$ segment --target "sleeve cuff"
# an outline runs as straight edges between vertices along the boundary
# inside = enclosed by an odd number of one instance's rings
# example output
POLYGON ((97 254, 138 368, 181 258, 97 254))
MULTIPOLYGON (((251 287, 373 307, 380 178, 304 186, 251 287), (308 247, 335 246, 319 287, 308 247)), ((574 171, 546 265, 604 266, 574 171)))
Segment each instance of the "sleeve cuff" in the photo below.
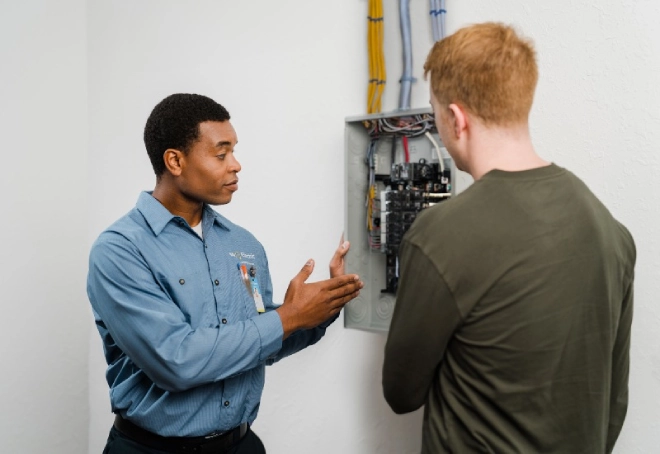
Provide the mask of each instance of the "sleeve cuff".
POLYGON ((270 357, 278 353, 282 347, 283 329, 281 321, 277 312, 273 310, 257 316, 252 319, 259 333, 261 345, 260 361, 263 362, 270 357))

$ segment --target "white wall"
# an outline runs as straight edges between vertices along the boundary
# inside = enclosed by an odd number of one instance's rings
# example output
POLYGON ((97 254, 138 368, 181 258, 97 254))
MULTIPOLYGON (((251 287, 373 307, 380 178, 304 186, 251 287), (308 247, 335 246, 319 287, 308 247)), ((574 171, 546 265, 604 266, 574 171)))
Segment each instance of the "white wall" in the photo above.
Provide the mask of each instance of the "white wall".
MULTIPOLYGON (((310 255, 320 263, 315 278, 323 278, 323 261, 330 256, 342 225, 341 189, 343 116, 363 113, 366 81, 365 17, 367 1, 337 1, 325 10, 312 2, 263 3, 261 12, 245 2, 178 2, 168 1, 100 2, 30 0, 2 3, 0 18, 0 132, 5 150, 5 171, 0 180, 5 221, 0 225, 3 316, 0 323, 3 376, 0 391, 0 452, 82 453, 88 451, 100 453, 110 422, 100 343, 94 330, 84 291, 87 252, 93 236, 132 206, 139 190, 154 186, 150 168, 141 141, 141 129, 148 112, 159 99, 173 91, 195 91, 213 96, 229 108, 241 138, 242 188, 225 213, 253 230, 268 247, 278 296, 281 300, 287 281, 310 255), (253 217, 255 205, 262 215, 253 217)), ((660 142, 660 95, 656 76, 660 69, 660 43, 653 27, 660 19, 660 6, 652 1, 492 2, 449 2, 448 29, 483 20, 513 21, 536 40, 542 72, 532 126, 539 151, 583 177, 633 233, 638 243, 637 296, 633 338, 630 409, 617 453, 653 453, 659 441, 660 313, 652 298, 660 292, 659 199, 659 158, 654 145, 660 142)), ((418 450, 420 415, 393 417, 382 400, 379 384, 384 336, 343 329, 337 323, 320 344, 270 369, 262 407, 256 427, 272 452, 400 453, 418 450)), ((390 80, 384 106, 387 111, 396 108, 400 58, 394 1, 386 4, 386 42, 390 80)), ((431 40, 421 2, 413 2, 416 77, 431 40)), ((413 93, 413 106, 425 106, 428 98, 421 78, 413 93)))
POLYGON ((87 151, 85 32, 85 2, 81 0, 31 1, 3 2, 0 8, 0 138, 3 150, 0 186, 2 217, 0 224, 0 281, 2 308, 0 319, 0 356, 2 363, 0 386, 0 453, 41 453, 68 454, 86 452, 88 441, 88 358, 90 322, 84 284, 87 250, 87 217, 86 197, 87 151))
MULTIPOLYGON (((364 112, 367 72, 365 39, 367 0, 257 2, 136 0, 129 2, 86 1, 48 1, 3 2, 0 17, 0 130, 8 163, 2 177, 3 211, 1 258, 4 315, 1 322, 3 376, 0 397, 0 452, 84 453, 89 427, 89 452, 100 453, 111 421, 101 348, 84 295, 87 251, 93 237, 133 205, 140 190, 153 188, 153 177, 141 140, 143 123, 154 104, 173 91, 204 93, 227 105, 241 140, 238 150, 243 166, 241 190, 223 213, 254 231, 269 252, 277 298, 282 299, 287 283, 309 256, 318 260, 317 280, 325 276, 324 262, 330 257, 343 225, 342 189, 343 117, 364 112), (89 344, 89 426, 87 378, 89 344)), ((499 2, 449 2, 448 30, 476 21, 499 20, 515 23, 536 40, 542 74, 531 125, 540 153, 580 175, 632 231, 638 244, 637 295, 633 338, 630 409, 617 453, 646 453, 655 451, 660 440, 660 337, 656 328, 660 315, 652 297, 660 293, 659 194, 660 159, 655 151, 660 140, 659 43, 654 26, 660 19, 660 5, 651 1, 613 1, 499 2)), ((255 427, 272 453, 401 453, 418 451, 421 412, 404 417, 393 416, 381 398, 380 373, 384 336, 345 329, 338 322, 320 344, 269 369, 261 412, 255 427)), ((412 106, 426 106, 428 98, 420 69, 431 40, 423 2, 413 2, 416 83, 412 106)), ((384 110, 396 108, 400 60, 394 1, 387 0, 386 15, 389 82, 384 110)))

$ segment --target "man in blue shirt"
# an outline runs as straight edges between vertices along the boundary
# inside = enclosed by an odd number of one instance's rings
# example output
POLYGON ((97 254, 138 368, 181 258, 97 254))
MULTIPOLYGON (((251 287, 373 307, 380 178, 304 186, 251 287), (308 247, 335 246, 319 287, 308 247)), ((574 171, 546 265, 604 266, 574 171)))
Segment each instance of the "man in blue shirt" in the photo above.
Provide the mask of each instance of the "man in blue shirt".
POLYGON ((330 263, 330 280, 306 283, 315 265, 311 259, 289 285, 282 306, 272 302, 272 285, 265 250, 250 232, 230 222, 209 206, 228 204, 238 187, 238 172, 242 169, 233 152, 238 138, 225 108, 205 96, 190 94, 175 94, 164 99, 154 108, 145 126, 144 141, 158 181, 153 191, 141 193, 135 208, 104 231, 93 245, 90 255, 87 291, 104 348, 112 411, 117 414, 104 453, 210 452, 215 453, 264 453, 263 444, 249 428, 257 416, 265 375, 265 367, 318 341, 346 303, 357 296, 363 285, 357 276, 344 274, 344 259, 349 243, 341 243, 330 263))

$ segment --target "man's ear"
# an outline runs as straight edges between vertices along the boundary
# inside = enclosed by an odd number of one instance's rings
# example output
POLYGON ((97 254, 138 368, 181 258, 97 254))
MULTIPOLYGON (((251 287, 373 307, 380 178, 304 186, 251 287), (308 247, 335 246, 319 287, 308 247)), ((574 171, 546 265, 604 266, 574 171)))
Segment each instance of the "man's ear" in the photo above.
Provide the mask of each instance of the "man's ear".
POLYGON ((164 152, 163 157, 164 163, 166 168, 172 175, 177 176, 181 175, 182 170, 184 155, 180 150, 174 149, 168 149, 164 152))
POLYGON ((456 139, 459 139, 467 130, 469 126, 469 119, 466 113, 462 107, 456 104, 450 104, 448 108, 450 112, 449 119, 452 124, 452 128, 454 132, 456 139))

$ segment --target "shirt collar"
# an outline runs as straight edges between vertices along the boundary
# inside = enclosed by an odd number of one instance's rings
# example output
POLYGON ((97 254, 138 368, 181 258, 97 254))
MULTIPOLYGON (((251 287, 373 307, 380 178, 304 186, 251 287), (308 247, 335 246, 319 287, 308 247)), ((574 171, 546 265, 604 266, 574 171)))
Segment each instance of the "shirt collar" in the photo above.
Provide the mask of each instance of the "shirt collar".
POLYGON ((231 222, 214 210, 208 205, 204 205, 204 218, 208 217, 212 217, 213 221, 219 225, 222 228, 228 231, 230 231, 231 222))
MULTIPOLYGON (((154 198, 151 191, 144 191, 140 193, 136 206, 137 209, 142 215, 156 236, 160 234, 167 224, 174 219, 181 219, 180 216, 175 216, 161 204, 158 200, 154 198)), ((221 227, 228 231, 231 223, 219 214, 209 206, 205 204, 202 222, 209 217, 221 227)))

